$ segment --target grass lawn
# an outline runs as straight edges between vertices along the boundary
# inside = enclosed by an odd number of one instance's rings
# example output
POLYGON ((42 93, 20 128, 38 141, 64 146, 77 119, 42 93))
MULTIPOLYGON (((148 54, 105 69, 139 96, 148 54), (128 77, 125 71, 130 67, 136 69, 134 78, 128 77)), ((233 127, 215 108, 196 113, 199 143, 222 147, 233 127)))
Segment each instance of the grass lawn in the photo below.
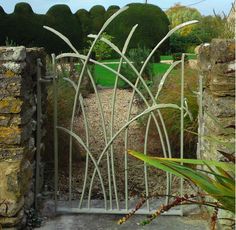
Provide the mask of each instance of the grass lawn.
MULTIPOLYGON (((161 56, 161 61, 169 60, 173 60, 173 56, 171 55, 167 55, 165 56, 161 56)), ((197 57, 195 54, 190 54, 192 55, 187 55, 190 60, 194 60, 198 58, 197 57)))
MULTIPOLYGON (((108 70, 98 65, 95 65, 95 70, 94 75, 96 84, 106 87, 113 87, 115 82, 115 74, 108 70)), ((154 77, 160 76, 161 75, 166 72, 170 65, 169 64, 159 63, 154 63, 153 66, 154 77)), ((118 64, 108 64, 106 65, 115 70, 118 68, 118 64)), ((121 80, 120 79, 118 86, 120 87, 124 86, 124 82, 121 80)))

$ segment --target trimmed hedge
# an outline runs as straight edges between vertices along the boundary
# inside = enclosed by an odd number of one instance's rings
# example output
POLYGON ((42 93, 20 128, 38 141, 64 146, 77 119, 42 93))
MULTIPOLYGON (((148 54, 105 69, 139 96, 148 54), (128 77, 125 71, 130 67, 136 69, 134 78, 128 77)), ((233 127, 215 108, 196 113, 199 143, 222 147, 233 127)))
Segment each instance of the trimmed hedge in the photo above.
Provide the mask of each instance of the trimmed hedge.
MULTIPOLYGON (((27 47, 34 46, 43 46, 49 54, 53 52, 57 54, 63 52, 70 51, 70 49, 60 38, 43 28, 43 24, 54 28, 69 38, 73 45, 80 50, 85 49, 87 45, 87 35, 98 33, 105 21, 113 14, 119 10, 119 7, 114 5, 110 6, 106 11, 104 7, 99 5, 93 7, 88 11, 82 9, 73 14, 68 6, 60 4, 51 7, 45 15, 35 14, 28 3, 17 3, 14 12, 11 14, 6 14, 0 6, 0 45, 5 45, 6 38, 14 43, 18 45, 23 45, 27 47)), ((138 23, 139 25, 129 47, 130 49, 140 47, 145 47, 149 49, 152 49, 168 31, 169 20, 163 11, 159 7, 149 4, 129 4, 130 8, 117 17, 111 24, 106 31, 110 35, 114 37, 114 43, 118 45, 119 48, 123 47, 124 42, 133 25, 138 23)), ((162 45, 161 50, 164 51, 168 48, 168 42, 164 45, 162 45)))
MULTIPOLYGON (((45 20, 44 25, 45 25, 49 26, 57 30, 63 34, 68 37, 68 39, 72 42, 75 47, 79 49, 83 47, 81 45, 82 35, 82 29, 80 24, 76 18, 72 13, 70 9, 67 5, 55 5, 49 9, 45 16, 45 20)), ((44 32, 46 36, 44 40, 44 41, 47 45, 47 49, 50 53, 55 52, 55 53, 59 51, 61 52, 70 51, 70 49, 67 44, 49 31, 45 30, 45 32, 44 32)))
POLYGON ((75 16, 78 24, 81 24, 82 34, 82 40, 83 46, 87 46, 87 44, 86 43, 88 34, 92 33, 91 32, 92 25, 92 21, 90 17, 90 13, 86 10, 85 9, 81 9, 79 10, 75 13, 75 16))
POLYGON ((120 7, 115 5, 113 5, 109 7, 108 8, 106 12, 104 18, 105 16, 105 21, 109 18, 116 12, 120 9, 120 7))
POLYGON ((100 5, 95 5, 97 6, 92 7, 89 12, 90 12, 90 16, 92 23, 91 33, 96 34, 97 34, 103 25, 105 21, 105 17, 104 19, 105 13, 106 11, 104 7, 100 5))
MULTIPOLYGON (((130 48, 145 47, 151 49, 164 37, 169 30, 169 21, 165 13, 157 6, 150 4, 133 3, 135 4, 129 4, 129 9, 124 12, 117 17, 111 24, 108 29, 108 34, 113 36, 116 43, 121 50, 127 37, 130 31, 134 25, 139 24, 132 39, 130 43, 130 48)), ((167 50, 168 46, 168 42, 164 43, 159 49, 163 52, 167 50)))

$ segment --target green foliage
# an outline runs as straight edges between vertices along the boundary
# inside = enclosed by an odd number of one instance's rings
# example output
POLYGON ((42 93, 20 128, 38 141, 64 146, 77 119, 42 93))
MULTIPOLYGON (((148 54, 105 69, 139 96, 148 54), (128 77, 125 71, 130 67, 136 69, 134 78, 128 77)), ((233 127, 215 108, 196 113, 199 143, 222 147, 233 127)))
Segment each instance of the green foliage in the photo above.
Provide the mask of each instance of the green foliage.
MULTIPOLYGON (((147 58, 151 51, 151 50, 148 49, 144 47, 144 48, 139 47, 135 49, 130 49, 127 56, 134 66, 138 71, 138 73, 141 69, 143 61, 147 58)), ((126 63, 125 62, 122 66, 121 70, 121 74, 127 78, 131 83, 135 84, 137 77, 137 76, 132 68, 126 63)), ((143 73, 142 77, 143 77, 145 81, 153 81, 152 76, 153 78, 153 71, 152 66, 153 60, 151 60, 147 65, 143 73)), ((126 82, 126 87, 130 87, 126 82)), ((140 86, 141 88, 141 83, 140 86)))
POLYGON ((184 36, 177 33, 173 34, 170 38, 170 47, 171 53, 182 53, 186 52, 193 53, 196 46, 201 44, 202 43, 195 34, 196 33, 192 32, 187 35, 184 36))
MULTIPOLYGON (((129 8, 124 12, 114 19, 114 21, 109 25, 108 29, 108 33, 114 37, 114 42, 121 50, 123 46, 127 36, 134 25, 139 24, 135 32, 135 36, 131 40, 129 48, 147 47, 148 49, 152 49, 166 34, 169 30, 169 21, 167 17, 163 11, 157 6, 152 5, 150 4, 146 4, 135 3, 129 4, 129 8)), ((160 47, 162 53, 168 49, 168 42, 160 47)))
MULTIPOLYGON (((54 5, 54 6, 50 8, 46 14, 44 24, 45 25, 55 28, 57 30, 68 37, 72 42, 75 47, 80 48, 81 48, 82 33, 81 26, 78 22, 75 17, 72 13, 70 9, 67 5, 54 5), (74 28, 73 30, 70 28, 74 28)), ((44 30, 44 35, 46 35, 45 39, 43 39, 46 44, 47 48, 47 50, 51 53, 56 53, 59 51, 61 52, 70 51, 66 43, 60 40, 56 39, 56 36, 44 30)))
POLYGON ((234 21, 228 20, 226 16, 224 14, 223 16, 214 14, 214 16, 210 16, 202 17, 199 24, 193 29, 193 35, 194 35, 198 38, 200 42, 209 42, 214 38, 231 39, 235 38, 234 37, 235 24, 234 21))
POLYGON ((104 7, 100 5, 95 5, 97 6, 92 7, 89 12, 90 12, 90 15, 92 24, 91 29, 91 33, 96 34, 97 34, 103 25, 105 21, 105 17, 104 19, 105 13, 106 11, 104 7))
POLYGON ((14 41, 17 45, 23 45, 27 47, 37 46, 40 47, 44 47, 48 53, 54 52, 59 53, 63 51, 69 51, 68 47, 62 41, 55 39, 55 36, 49 33, 43 29, 43 25, 47 25, 52 26, 69 37, 74 45, 78 48, 81 48, 81 43, 82 37, 81 28, 75 17, 71 12, 68 6, 62 5, 57 5, 50 8, 46 15, 34 14, 31 7, 28 3, 17 3, 14 12, 11 14, 5 14, 0 8, 0 28, 1 32, 0 37, 0 44, 4 46, 7 37, 14 41), (76 29, 72 30, 71 31, 70 27, 71 26, 76 29))
MULTIPOLYGON (((113 51, 113 49, 108 45, 104 42, 100 40, 95 44, 94 48, 94 52, 95 52, 96 59, 101 60, 108 59, 110 58, 113 51)), ((100 36, 110 41, 114 40, 113 39, 113 37, 105 32, 100 36)), ((88 43, 90 47, 93 41, 89 40, 88 43)))
POLYGON ((20 3, 17 3, 15 6, 14 13, 17 14, 33 14, 33 11, 31 7, 28 3, 23 3, 24 2, 20 3))
MULTIPOLYGON (((172 56, 173 57, 173 61, 177 61, 181 60, 182 56, 182 53, 173 53, 172 56)), ((188 59, 188 57, 186 54, 185 56, 185 61, 189 60, 188 59)))
POLYGON ((171 36, 170 41, 170 48, 172 53, 181 52, 186 52, 191 53, 194 51, 195 47, 203 43, 207 42, 211 42, 212 39, 216 38, 229 39, 233 39, 234 37, 234 30, 235 26, 234 22, 230 21, 228 21, 226 16, 225 15, 221 16, 216 14, 213 16, 203 16, 199 19, 199 23, 192 27, 190 32, 186 34, 182 33, 176 33, 171 36))
POLYGON ((81 10, 78 10, 75 14, 76 19, 78 24, 81 24, 82 34, 83 42, 83 46, 86 46, 87 44, 86 45, 87 41, 87 37, 89 33, 90 35, 92 28, 91 30, 92 23, 89 12, 88 11, 84 9, 79 9, 81 10))
POLYGON ((215 161, 205 160, 186 159, 164 158, 152 157, 133 151, 129 151, 129 154, 143 161, 148 164, 172 174, 190 181, 196 185, 209 195, 219 202, 219 208, 230 211, 235 213, 235 165, 232 163, 228 163, 215 161), (194 169, 188 165, 192 165, 205 166, 206 169, 194 169))
MULTIPOLYGON (((18 3, 13 14, 5 14, 4 10, 0 7, 0 28, 1 32, 0 37, 0 45, 4 45, 6 37, 10 38, 18 44, 28 47, 33 46, 40 46, 44 47, 48 53, 55 53, 68 52, 69 50, 66 44, 62 41, 55 39, 55 36, 44 30, 42 25, 46 25, 54 28, 68 37, 74 46, 80 50, 86 48, 87 35, 98 33, 105 21, 112 15, 119 10, 119 6, 110 6, 107 10, 107 12, 103 6, 95 6, 91 8, 89 12, 83 9, 73 14, 68 6, 60 4, 51 7, 45 15, 35 14, 28 3, 18 3)), ((168 31, 169 20, 163 11, 159 7, 149 4, 130 4, 130 8, 119 16, 110 26, 107 31, 107 33, 114 37, 114 43, 118 45, 118 47, 122 49, 127 35, 135 24, 138 22, 139 26, 136 31, 136 35, 131 41, 130 48, 137 48, 139 45, 151 49, 159 42, 168 31)), ((168 50, 168 42, 167 42, 161 46, 162 51, 168 50)), ((112 58, 118 57, 112 53, 112 58)))
POLYGON ((120 9, 120 7, 115 5, 113 5, 109 7, 108 8, 105 14, 105 20, 107 20, 109 18, 116 12, 120 9))
MULTIPOLYGON (((171 28, 173 28, 182 23, 185 22, 192 20, 199 20, 201 19, 201 15, 199 11, 197 9, 184 6, 183 6, 179 4, 175 4, 175 5, 167 10, 166 13, 169 19, 171 24, 171 28)), ((192 30, 195 26, 196 25, 191 25, 193 26, 188 26, 177 32, 178 33, 182 35, 188 35, 192 30)))
MULTIPOLYGON (((197 126, 198 108, 197 99, 193 92, 197 90, 198 72, 189 68, 185 68, 185 86, 184 84, 185 95, 193 120, 192 120, 187 116, 184 123, 184 129, 195 132, 197 131, 197 126)), ((158 98, 158 103, 166 104, 169 103, 180 105, 181 89, 181 69, 176 67, 169 75, 166 79, 164 86, 158 98)), ((172 147, 172 156, 179 157, 180 145, 179 141, 180 133, 180 113, 175 110, 171 109, 163 109, 161 112, 167 128, 168 135, 170 136, 169 140, 172 147)), ((184 138, 184 148, 188 153, 185 158, 195 157, 196 149, 197 137, 191 133, 185 131, 184 138)), ((154 69, 155 74, 153 83, 150 89, 154 96, 157 93, 160 81, 163 75, 167 70, 160 72, 158 72, 154 69)), ((157 152, 162 152, 159 136, 158 136, 154 120, 151 118, 149 133, 152 137, 156 137, 159 146, 157 152)), ((143 118, 139 120, 140 128, 146 128, 148 116, 143 116, 143 118)), ((159 119, 159 116, 154 112, 156 114, 156 118, 159 119)), ((148 103, 152 103, 151 99, 148 103)), ((166 68, 170 67, 167 64, 166 68)))
POLYGON ((6 36, 5 45, 8 47, 18 46, 17 45, 13 40, 11 40, 7 37, 6 36))

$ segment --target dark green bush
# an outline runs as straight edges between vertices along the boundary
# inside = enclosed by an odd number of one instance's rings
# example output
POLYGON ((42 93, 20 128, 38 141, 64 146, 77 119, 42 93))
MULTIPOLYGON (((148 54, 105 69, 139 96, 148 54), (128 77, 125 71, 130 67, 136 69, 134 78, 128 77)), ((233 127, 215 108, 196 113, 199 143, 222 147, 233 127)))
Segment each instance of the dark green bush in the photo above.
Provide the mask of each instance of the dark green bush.
MULTIPOLYGON (((143 62, 148 56, 151 51, 151 50, 146 48, 139 47, 135 49, 130 49, 127 56, 129 60, 133 63, 134 67, 139 71, 141 70, 142 64, 143 62)), ((122 66, 121 72, 131 83, 135 84, 137 77, 137 76, 131 68, 127 63, 124 63, 122 66)), ((152 66, 153 58, 147 65, 144 71, 143 72, 142 77, 143 77, 145 81, 147 81, 152 82, 153 72, 152 66)), ((130 87, 126 82, 125 87, 126 88, 130 87)), ((142 85, 140 82, 140 87, 142 87, 142 85)))
POLYGON ((30 5, 27 3, 21 2, 23 3, 17 3, 15 6, 14 13, 17 14, 23 14, 21 15, 26 14, 32 14, 34 13, 30 5))
POLYGON ((39 31, 37 30, 36 25, 37 21, 35 19, 35 15, 31 7, 28 3, 19 3, 15 5, 15 7, 14 11, 12 14, 8 15, 6 32, 5 36, 12 40, 19 45, 23 45, 28 47, 31 46, 35 46, 36 44, 35 40, 36 40, 39 31))
POLYGON ((1 30, 0 37, 0 45, 4 45, 4 43, 6 39, 7 22, 7 17, 8 19, 7 15, 2 7, 0 5, 0 32, 1 30))
POLYGON ((90 12, 90 15, 92 23, 91 28, 92 26, 91 33, 96 34, 97 34, 103 25, 105 21, 105 13, 106 11, 104 7, 100 5, 95 5, 97 6, 92 7, 89 12, 90 12))
POLYGON ((109 18, 116 12, 120 9, 120 7, 115 5, 113 5, 109 7, 108 8, 106 12, 104 18, 105 16, 105 20, 107 20, 109 18))
POLYGON ((170 49, 172 53, 187 52, 192 52, 194 51, 190 49, 193 47, 195 47, 200 44, 201 44, 201 42, 197 36, 193 33, 191 33, 187 35, 183 35, 175 33, 170 38, 170 49))
MULTIPOLYGON (((75 47, 79 49, 82 48, 80 41, 82 40, 82 31, 81 26, 78 22, 75 17, 72 13, 70 9, 67 5, 56 5, 52 7, 51 7, 46 14, 44 24, 53 28, 57 30, 63 34, 68 37, 68 39, 72 42, 75 47)), ((47 49, 50 53, 54 52, 56 53, 61 52, 70 51, 70 49, 67 44, 60 39, 55 35, 50 32, 45 30, 44 35, 45 33, 45 38, 43 39, 46 45, 47 49)))
POLYGON ((91 32, 92 24, 91 26, 92 22, 92 21, 90 17, 90 13, 86 10, 84 9, 82 9, 78 10, 75 14, 76 19, 78 24, 81 24, 82 34, 82 38, 83 46, 86 46, 87 38, 88 34, 92 33, 91 32))
MULTIPOLYGON (((165 36, 168 31, 169 21, 166 15, 158 6, 147 4, 133 3, 135 4, 129 4, 129 9, 124 12, 117 17, 111 24, 108 29, 108 33, 114 37, 115 42, 119 48, 122 48, 127 37, 132 27, 137 24, 139 25, 132 39, 130 44, 130 48, 145 47, 151 49, 165 36)), ((161 51, 166 51, 168 48, 168 41, 160 47, 161 51)))
MULTIPOLYGON (((173 57, 173 61, 177 61, 181 60, 182 56, 182 53, 173 53, 172 56, 173 57)), ((186 54, 184 59, 185 59, 186 62, 188 60, 188 56, 186 54)))
MULTIPOLYGON (((45 47, 47 53, 58 53, 70 51, 70 48, 60 39, 55 35, 43 28, 43 24, 54 28, 69 38, 76 48, 82 50, 86 48, 87 35, 98 33, 105 21, 120 8, 117 6, 110 6, 107 10, 107 12, 103 6, 95 6, 91 8, 89 12, 85 10, 78 10, 74 15, 68 6, 64 5, 56 5, 50 8, 45 15, 34 14, 34 13, 30 5, 26 3, 20 3, 15 6, 14 14, 5 14, 4 10, 0 7, 0 45, 5 45, 6 38, 19 45, 23 45, 27 47, 34 46, 40 46, 45 47)), ((152 49, 168 31, 168 26, 169 22, 164 12, 159 7, 148 4, 130 4, 130 9, 120 15, 111 25, 106 32, 115 38, 114 43, 118 45, 119 48, 123 47, 124 42, 132 27, 137 23, 139 24, 136 33, 131 41, 130 48, 145 47, 152 49)), ((166 45, 162 45, 161 49, 166 50, 168 43, 167 41, 166 45)), ((111 58, 117 58, 117 55, 113 52, 111 58)))

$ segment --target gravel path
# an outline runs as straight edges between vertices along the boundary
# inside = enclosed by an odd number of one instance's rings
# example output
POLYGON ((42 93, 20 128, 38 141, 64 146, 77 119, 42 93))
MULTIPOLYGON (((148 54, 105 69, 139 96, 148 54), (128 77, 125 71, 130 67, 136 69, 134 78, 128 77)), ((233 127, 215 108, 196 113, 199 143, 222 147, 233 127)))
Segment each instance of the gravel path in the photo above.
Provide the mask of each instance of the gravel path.
MULTIPOLYGON (((116 138, 113 145, 113 152, 114 164, 111 163, 111 149, 110 147, 101 159, 99 166, 105 189, 109 192, 109 175, 112 181, 112 165, 114 168, 114 174, 116 181, 118 196, 119 200, 123 200, 125 195, 125 146, 124 137, 125 132, 123 130, 116 138), (110 167, 110 174, 108 174, 108 167, 110 167), (109 162, 107 160, 109 156, 109 162)), ((101 121, 101 117, 95 93, 90 95, 84 99, 84 108, 88 122, 89 138, 89 149, 96 163, 106 145, 101 121)), ((128 189, 129 197, 139 197, 145 191, 144 172, 144 167, 142 162, 128 155, 128 189)), ((85 178, 86 156, 86 152, 80 145, 79 152, 73 152, 72 179, 72 189, 73 199, 78 199, 81 197, 83 185, 85 178)), ((129 103, 132 95, 132 91, 118 89, 117 93, 113 134, 117 132, 126 122, 129 103)), ((129 126, 128 133, 128 149, 132 149, 138 151, 144 152, 144 137, 145 131, 140 124, 140 121, 135 121, 129 126)), ((166 194, 166 173, 153 167, 148 167, 148 175, 149 191, 161 194, 166 194)), ((110 139, 110 131, 113 89, 99 89, 99 94, 101 101, 104 114, 104 121, 106 129, 107 143, 110 139)), ((60 199, 64 200, 68 200, 69 182, 69 168, 67 163, 64 167, 59 169, 59 181, 60 199)), ((149 135, 147 152, 157 156, 162 156, 158 137, 149 135)), ((86 135, 82 113, 75 120, 74 131, 86 144, 86 135)), ((96 174, 93 185, 92 194, 92 199, 103 199, 103 195, 100 180, 96 172, 96 174)), ((88 198, 89 185, 95 168, 93 162, 89 159, 88 169, 86 179, 86 189, 84 199, 88 198)), ((144 110, 141 106, 134 102, 131 113, 131 117, 135 116, 139 113, 144 110)), ((176 194, 179 190, 179 179, 173 176, 173 187, 172 194, 176 194)), ((53 187, 53 181, 52 177, 47 177, 49 187, 53 187)), ((112 196, 114 199, 114 186, 111 182, 112 192, 112 196)), ((66 157, 68 153, 65 152, 66 157)))

